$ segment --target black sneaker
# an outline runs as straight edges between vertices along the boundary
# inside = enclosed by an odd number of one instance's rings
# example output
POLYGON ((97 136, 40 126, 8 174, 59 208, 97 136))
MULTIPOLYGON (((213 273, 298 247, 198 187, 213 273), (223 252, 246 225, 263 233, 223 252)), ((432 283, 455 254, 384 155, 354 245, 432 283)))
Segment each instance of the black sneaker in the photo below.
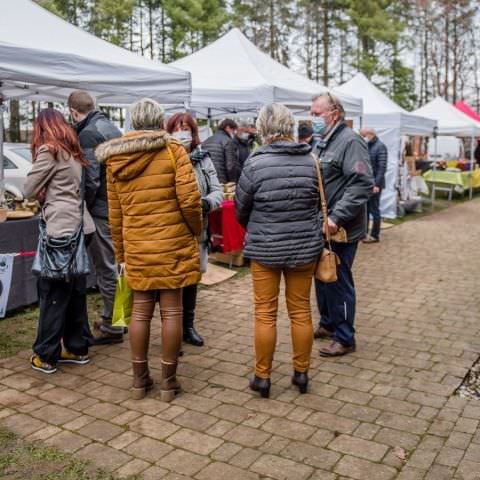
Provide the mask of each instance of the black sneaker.
POLYGON ((121 343, 123 342, 123 333, 115 334, 108 333, 100 330, 97 335, 93 337, 93 341, 92 345, 107 345, 121 343))

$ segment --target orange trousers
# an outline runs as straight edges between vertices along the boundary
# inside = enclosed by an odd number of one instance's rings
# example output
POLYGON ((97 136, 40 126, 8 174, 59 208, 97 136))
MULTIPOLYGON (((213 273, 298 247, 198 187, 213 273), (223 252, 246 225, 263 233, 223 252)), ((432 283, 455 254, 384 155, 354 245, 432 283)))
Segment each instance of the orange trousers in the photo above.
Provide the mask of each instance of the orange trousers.
POLYGON ((291 324, 291 331, 293 350, 293 368, 300 373, 308 370, 310 363, 313 340, 313 331, 310 300, 310 295, 315 264, 310 264, 294 268, 273 268, 265 266, 255 261, 251 261, 251 268, 253 283, 255 311, 255 350, 256 360, 255 375, 260 378, 269 378, 271 374, 273 357, 275 349, 277 333, 276 325, 277 319, 278 301, 282 272, 285 280, 287 309, 291 324))

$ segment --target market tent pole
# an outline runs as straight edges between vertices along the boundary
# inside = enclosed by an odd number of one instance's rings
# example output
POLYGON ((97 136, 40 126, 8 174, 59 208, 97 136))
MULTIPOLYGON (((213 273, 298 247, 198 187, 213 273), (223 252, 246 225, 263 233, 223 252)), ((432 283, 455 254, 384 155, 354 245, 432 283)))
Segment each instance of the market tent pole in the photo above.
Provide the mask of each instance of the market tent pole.
POLYGON ((3 96, 0 92, 0 207, 3 207, 5 198, 4 169, 3 145, 4 141, 4 118, 3 114, 5 109, 3 96))
POLYGON ((475 133, 475 129, 472 133, 471 141, 470 170, 469 178, 470 180, 470 188, 469 195, 470 201, 473 197, 473 179, 474 159, 474 153, 475 133))
POLYGON ((212 116, 211 115, 211 108, 208 108, 207 111, 207 121, 208 131, 208 135, 211 135, 212 130, 211 125, 212 116))
POLYGON ((431 199, 432 207, 434 206, 435 198, 435 182, 437 165, 438 147, 438 126, 434 127, 433 135, 434 139, 434 158, 432 174, 432 188, 431 199))

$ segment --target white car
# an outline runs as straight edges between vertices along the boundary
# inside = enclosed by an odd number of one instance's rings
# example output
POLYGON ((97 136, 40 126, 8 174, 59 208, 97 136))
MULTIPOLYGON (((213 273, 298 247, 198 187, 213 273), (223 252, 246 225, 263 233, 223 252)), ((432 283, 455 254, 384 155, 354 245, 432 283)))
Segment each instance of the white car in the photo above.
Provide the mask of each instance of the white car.
POLYGON ((8 208, 14 208, 15 204, 15 200, 23 200, 24 196, 24 184, 28 173, 32 167, 32 158, 30 145, 19 143, 5 143, 3 147, 3 156, 5 191, 5 198, 8 208))

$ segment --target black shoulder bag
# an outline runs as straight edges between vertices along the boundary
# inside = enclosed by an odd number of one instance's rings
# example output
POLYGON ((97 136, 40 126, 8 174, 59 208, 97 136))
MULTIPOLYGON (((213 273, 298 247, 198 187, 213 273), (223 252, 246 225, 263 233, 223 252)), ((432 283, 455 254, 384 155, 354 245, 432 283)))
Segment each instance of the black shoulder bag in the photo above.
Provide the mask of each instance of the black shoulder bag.
POLYGON ((32 272, 42 278, 53 280, 67 280, 72 277, 76 277, 86 275, 90 272, 88 255, 86 247, 84 231, 83 232, 84 222, 84 190, 85 174, 83 169, 82 173, 81 190, 81 218, 79 226, 73 234, 55 238, 52 237, 47 234, 46 223, 42 213, 39 224, 39 237, 36 255, 32 267, 32 272))

